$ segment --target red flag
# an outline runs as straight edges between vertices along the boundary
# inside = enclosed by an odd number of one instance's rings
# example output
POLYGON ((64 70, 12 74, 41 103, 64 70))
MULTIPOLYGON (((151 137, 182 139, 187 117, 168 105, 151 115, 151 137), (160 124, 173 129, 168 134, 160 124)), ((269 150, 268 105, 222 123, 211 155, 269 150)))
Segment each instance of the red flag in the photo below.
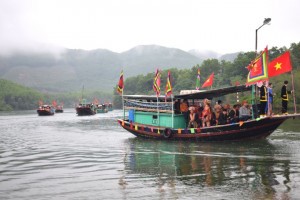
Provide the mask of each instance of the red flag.
POLYGON ((268 59, 268 50, 266 47, 265 49, 255 60, 251 62, 247 68, 248 68, 249 72, 247 78, 247 85, 255 84, 260 81, 268 79, 267 67, 268 59))
POLYGON ((99 104, 99 100, 96 98, 94 98, 93 104, 98 105, 99 104))
POLYGON ((170 96, 172 93, 172 87, 171 82, 170 71, 168 71, 167 84, 166 82, 165 93, 166 97, 170 96))
POLYGON ((52 104, 55 108, 57 106, 57 102, 54 100, 53 99, 52 104))
POLYGON ((292 67, 290 59, 290 53, 291 52, 287 51, 285 53, 275 59, 271 62, 269 63, 268 67, 269 77, 277 76, 284 73, 288 72, 292 70, 292 67))
POLYGON ((124 87, 123 75, 123 71, 122 69, 119 81, 117 88, 117 92, 121 95, 122 95, 124 87))
POLYGON ((202 86, 202 88, 212 86, 214 77, 214 73, 212 73, 207 80, 206 80, 202 86))
POLYGON ((153 88, 156 93, 157 96, 161 95, 160 94, 160 73, 158 69, 157 68, 153 83, 153 88))

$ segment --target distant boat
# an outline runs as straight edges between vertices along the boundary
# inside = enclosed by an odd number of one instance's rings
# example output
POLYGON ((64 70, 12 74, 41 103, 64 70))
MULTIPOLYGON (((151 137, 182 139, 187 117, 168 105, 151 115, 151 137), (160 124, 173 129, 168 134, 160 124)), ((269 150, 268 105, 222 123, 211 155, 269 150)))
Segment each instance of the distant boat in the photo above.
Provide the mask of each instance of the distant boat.
POLYGON ((108 103, 107 106, 108 111, 113 111, 113 107, 112 103, 108 103))
POLYGON ((94 115, 96 114, 96 106, 92 103, 86 103, 86 101, 84 98, 78 106, 76 106, 76 112, 78 116, 94 115))
POLYGON ((63 113, 63 103, 60 104, 62 105, 57 105, 57 103, 54 99, 52 102, 52 104, 55 109, 55 113, 63 113))
POLYGON ((38 115, 41 116, 47 116, 54 115, 55 111, 54 107, 50 105, 41 105, 37 110, 38 115))
POLYGON ((107 107, 104 103, 103 105, 97 105, 96 108, 96 113, 107 113, 108 111, 107 107))
POLYGON ((63 113, 63 106, 57 106, 55 109, 55 113, 63 113))

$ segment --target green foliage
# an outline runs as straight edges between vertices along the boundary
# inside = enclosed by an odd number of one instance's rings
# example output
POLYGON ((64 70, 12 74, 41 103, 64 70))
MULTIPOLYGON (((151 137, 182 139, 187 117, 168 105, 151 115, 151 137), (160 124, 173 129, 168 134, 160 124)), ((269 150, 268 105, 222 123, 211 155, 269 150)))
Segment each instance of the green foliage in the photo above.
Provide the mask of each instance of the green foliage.
MULTIPOLYGON (((197 64, 190 69, 179 69, 175 68, 169 69, 171 72, 171 80, 174 94, 178 94, 180 90, 186 90, 195 89, 198 68, 200 68, 201 74, 201 78, 200 83, 203 84, 211 73, 214 72, 215 76, 213 88, 221 88, 226 86, 235 85, 236 83, 245 84, 248 71, 247 67, 256 56, 256 52, 247 52, 243 53, 239 53, 233 62, 223 60, 211 59, 204 60, 201 65, 197 64)), ((152 88, 154 75, 154 72, 146 75, 138 75, 138 76, 125 79, 125 85, 124 94, 150 94, 154 95, 154 92, 152 88)), ((300 61, 300 43, 292 43, 289 49, 285 47, 280 48, 276 47, 269 49, 269 57, 270 61, 277 57, 287 50, 290 50, 291 54, 293 68, 296 96, 300 86, 300 73, 299 69, 300 61)), ((274 103, 279 103, 280 99, 280 90, 284 80, 289 80, 292 84, 290 72, 270 79, 274 86, 274 93, 278 95, 274 97, 274 103)), ((161 94, 164 95, 165 83, 167 76, 167 70, 163 70, 161 77, 161 94)), ((114 96, 114 102, 118 102, 117 104, 121 106, 121 99, 119 95, 114 96)), ((250 101, 249 95, 240 94, 240 100, 246 99, 250 101)), ((235 98, 235 94, 227 99, 228 103, 231 98, 235 98)), ((300 102, 300 95, 297 96, 296 102, 300 102)), ((289 88, 291 89, 291 83, 289 88)), ((290 99, 292 102, 292 97, 290 99)))
POLYGON ((48 93, 44 94, 27 87, 25 87, 7 80, 0 79, 0 111, 21 110, 27 110, 36 109, 40 100, 45 104, 51 104, 54 99, 59 104, 63 103, 65 107, 75 107, 79 102, 82 97, 87 99, 88 101, 93 102, 94 99, 97 99, 100 103, 111 102, 112 100, 112 96, 110 93, 97 91, 89 91, 89 90, 82 92, 83 91, 78 92, 60 93, 50 94, 48 93))
POLYGON ((15 110, 27 110, 36 108, 38 104, 38 99, 42 99, 43 95, 40 93, 30 88, 22 86, 7 80, 1 79, 0 80, 0 111, 15 110))

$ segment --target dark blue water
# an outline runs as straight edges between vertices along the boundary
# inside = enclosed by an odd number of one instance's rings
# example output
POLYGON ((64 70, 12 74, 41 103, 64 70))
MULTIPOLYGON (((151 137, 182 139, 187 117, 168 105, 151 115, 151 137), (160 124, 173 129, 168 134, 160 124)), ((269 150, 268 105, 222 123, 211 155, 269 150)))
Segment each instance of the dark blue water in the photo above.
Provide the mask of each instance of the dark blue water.
POLYGON ((0 199, 125 199, 300 199, 300 120, 290 120, 286 122, 266 140, 245 142, 207 143, 188 142, 158 141, 139 139, 122 129, 115 120, 122 115, 122 111, 114 111, 93 116, 77 117, 74 109, 68 109, 64 113, 46 117, 40 117, 33 111, 6 113, 0 113, 0 199))

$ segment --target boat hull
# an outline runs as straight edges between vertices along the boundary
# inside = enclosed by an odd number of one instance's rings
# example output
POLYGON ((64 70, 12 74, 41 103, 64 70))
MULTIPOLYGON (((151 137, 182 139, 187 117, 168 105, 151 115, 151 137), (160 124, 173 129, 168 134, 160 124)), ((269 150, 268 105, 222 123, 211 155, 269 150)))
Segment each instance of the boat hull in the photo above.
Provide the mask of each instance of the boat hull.
POLYGON ((107 113, 109 111, 105 109, 98 109, 97 108, 96 113, 107 113))
POLYGON ((46 110, 37 110, 38 115, 41 116, 49 116, 54 115, 54 112, 46 110))
POLYGON ((80 116, 95 115, 96 114, 92 109, 88 107, 89 108, 81 107, 80 108, 78 107, 77 106, 76 111, 77 115, 80 116))
POLYGON ((287 119, 294 116, 279 116, 277 117, 269 117, 253 120, 231 124, 218 126, 201 128, 195 129, 175 129, 164 127, 158 127, 139 124, 131 123, 128 121, 119 119, 118 121, 121 126, 125 129, 133 134, 138 137, 149 138, 163 140, 184 140, 207 141, 233 141, 238 140, 259 139, 266 138, 271 134, 287 119))

